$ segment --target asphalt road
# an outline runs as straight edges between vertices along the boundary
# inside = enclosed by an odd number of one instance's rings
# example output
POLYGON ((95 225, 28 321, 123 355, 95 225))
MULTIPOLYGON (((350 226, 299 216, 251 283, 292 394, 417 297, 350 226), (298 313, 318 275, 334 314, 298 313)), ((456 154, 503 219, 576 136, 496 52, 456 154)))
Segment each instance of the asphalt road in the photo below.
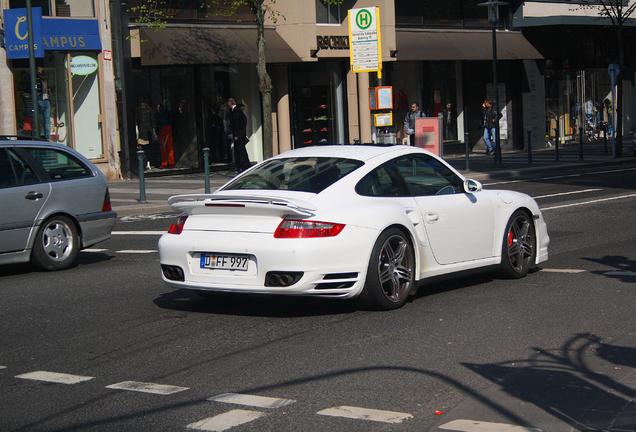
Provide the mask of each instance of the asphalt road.
MULTIPOLYGON (((245 421, 231 431, 422 431, 453 430, 507 432, 514 424, 537 428, 545 432, 606 430, 634 431, 636 421, 636 335, 636 164, 534 173, 529 180, 486 181, 486 188, 506 188, 525 192, 535 197, 544 211, 552 241, 550 260, 523 280, 504 280, 489 272, 424 285, 417 296, 401 310, 380 313, 356 310, 350 303, 312 299, 230 296, 209 300, 164 286, 160 278, 156 250, 157 235, 117 235, 90 252, 83 252, 78 267, 58 273, 33 272, 27 267, 0 268, 0 431, 133 430, 174 431, 212 417, 197 427, 218 430, 245 421), (174 387, 128 385, 128 390, 106 388, 127 381, 160 384, 174 387), (217 401, 207 399, 227 392, 249 396, 226 396, 217 401), (68 384, 45 382, 62 379, 79 382, 68 384)), ((170 219, 119 221, 116 231, 165 231, 170 219)))

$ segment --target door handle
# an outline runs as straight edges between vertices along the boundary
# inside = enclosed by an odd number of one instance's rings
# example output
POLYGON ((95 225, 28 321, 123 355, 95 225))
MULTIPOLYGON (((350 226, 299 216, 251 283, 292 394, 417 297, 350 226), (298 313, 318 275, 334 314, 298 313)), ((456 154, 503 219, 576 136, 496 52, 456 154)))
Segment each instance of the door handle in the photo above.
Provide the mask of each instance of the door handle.
POLYGON ((431 222, 435 222, 439 220, 439 215, 437 214, 431 213, 427 213, 426 216, 427 221, 433 223, 431 222))
POLYGON ((32 191, 30 192, 28 192, 24 199, 35 200, 43 198, 43 195, 44 194, 32 191))

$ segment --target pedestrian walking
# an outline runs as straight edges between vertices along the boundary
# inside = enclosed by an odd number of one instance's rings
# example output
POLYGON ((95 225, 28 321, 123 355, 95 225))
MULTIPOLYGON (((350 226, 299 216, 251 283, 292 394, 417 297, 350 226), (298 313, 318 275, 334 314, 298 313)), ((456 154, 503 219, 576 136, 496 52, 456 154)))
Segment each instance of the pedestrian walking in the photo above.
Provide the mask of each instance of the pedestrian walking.
POLYGON ((415 122, 416 118, 421 118, 426 117, 426 114, 422 111, 417 103, 412 103, 409 111, 406 115, 404 121, 404 131, 409 138, 409 144, 413 147, 415 144, 415 122))
POLYGON ((492 103, 493 102, 486 98, 482 104, 482 126, 484 130, 483 136, 486 148, 486 154, 489 155, 495 154, 496 146, 496 127, 497 123, 501 117, 493 108, 492 103))
POLYGON ((249 140, 246 135, 247 118, 241 107, 236 104, 236 100, 234 98, 230 98, 226 101, 229 108, 228 114, 234 149, 234 159, 236 170, 241 172, 251 167, 246 147, 249 140))

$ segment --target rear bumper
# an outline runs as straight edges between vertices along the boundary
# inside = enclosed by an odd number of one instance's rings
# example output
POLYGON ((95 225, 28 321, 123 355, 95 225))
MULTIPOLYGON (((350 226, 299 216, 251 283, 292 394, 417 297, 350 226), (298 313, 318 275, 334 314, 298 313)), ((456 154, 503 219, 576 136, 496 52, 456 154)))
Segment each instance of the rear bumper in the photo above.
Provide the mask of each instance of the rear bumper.
POLYGON ((85 248, 110 238, 112 230, 115 224, 117 215, 115 212, 109 211, 111 212, 99 212, 80 215, 76 216, 81 228, 82 247, 85 248))
POLYGON ((271 233, 246 233, 232 232, 186 231, 179 235, 164 234, 159 241, 160 264, 178 266, 184 271, 184 282, 169 280, 162 273, 162 279, 172 287, 208 291, 340 297, 346 298, 358 296, 363 287, 370 254, 378 233, 370 229, 347 226, 345 230, 336 237, 307 239, 275 239, 271 233), (247 271, 217 270, 200 269, 199 258, 201 252, 208 252, 249 255, 250 259, 247 271), (286 287, 275 287, 265 286, 265 276, 269 272, 302 272, 303 276, 293 285, 286 287))

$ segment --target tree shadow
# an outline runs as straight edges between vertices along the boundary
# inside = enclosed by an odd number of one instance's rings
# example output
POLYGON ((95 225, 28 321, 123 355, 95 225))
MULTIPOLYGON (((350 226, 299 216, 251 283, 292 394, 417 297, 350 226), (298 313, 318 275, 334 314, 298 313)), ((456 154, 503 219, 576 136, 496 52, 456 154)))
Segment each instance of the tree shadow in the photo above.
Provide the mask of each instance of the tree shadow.
POLYGON ((606 344, 597 336, 589 334, 577 334, 565 342, 559 349, 551 350, 533 347, 534 355, 525 359, 486 364, 462 363, 467 368, 498 385, 499 389, 518 400, 534 405, 578 431, 632 431, 636 429, 636 417, 628 408, 636 394, 636 390, 628 386, 601 370, 615 369, 612 365, 635 367, 636 363, 636 348, 606 344))
POLYGON ((632 283, 636 283, 636 261, 627 257, 621 256, 605 256, 601 258, 582 258, 595 263, 614 268, 616 270, 600 270, 592 271, 592 273, 612 278, 618 279, 624 282, 632 283))

